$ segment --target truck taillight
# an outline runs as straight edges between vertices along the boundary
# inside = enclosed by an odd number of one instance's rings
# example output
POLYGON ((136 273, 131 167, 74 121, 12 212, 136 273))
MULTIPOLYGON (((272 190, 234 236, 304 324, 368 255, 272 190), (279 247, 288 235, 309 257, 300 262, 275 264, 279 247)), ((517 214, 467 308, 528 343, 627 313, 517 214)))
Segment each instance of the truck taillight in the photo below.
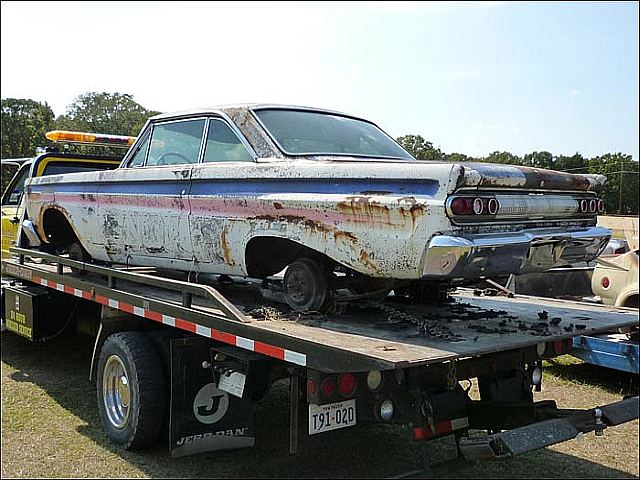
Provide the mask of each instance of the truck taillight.
POLYGON ((604 276, 601 280, 601 286, 605 289, 609 288, 610 284, 610 279, 606 276, 604 276))
POLYGON ((357 382, 355 376, 351 373, 344 373, 339 375, 338 382, 338 389, 340 394, 344 397, 352 395, 355 391, 357 386, 357 382))
POLYGON ((323 380, 321 385, 322 391, 323 396, 327 398, 331 398, 335 393, 337 389, 337 385, 335 379, 328 377, 323 380))
POLYGON ((317 383, 313 380, 308 380, 307 383, 307 394, 310 396, 316 396, 318 393, 318 387, 317 383))

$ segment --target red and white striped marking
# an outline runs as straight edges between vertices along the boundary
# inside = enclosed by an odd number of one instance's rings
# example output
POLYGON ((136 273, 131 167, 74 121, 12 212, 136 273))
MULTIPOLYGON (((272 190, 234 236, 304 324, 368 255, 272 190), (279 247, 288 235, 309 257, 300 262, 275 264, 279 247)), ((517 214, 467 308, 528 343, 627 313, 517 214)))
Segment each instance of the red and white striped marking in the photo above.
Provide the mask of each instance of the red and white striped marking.
POLYGON ((140 316, 157 322, 184 330, 244 349, 252 351, 302 366, 306 366, 306 355, 300 353, 221 331, 185 320, 166 315, 124 302, 99 295, 92 296, 91 292, 66 286, 62 284, 39 277, 33 276, 32 281, 38 284, 82 298, 94 301, 103 305, 140 316))
POLYGON ((414 440, 422 440, 441 435, 450 433, 456 430, 467 428, 469 427, 468 416, 456 419, 443 421, 436 424, 434 433, 430 428, 413 428, 414 440))

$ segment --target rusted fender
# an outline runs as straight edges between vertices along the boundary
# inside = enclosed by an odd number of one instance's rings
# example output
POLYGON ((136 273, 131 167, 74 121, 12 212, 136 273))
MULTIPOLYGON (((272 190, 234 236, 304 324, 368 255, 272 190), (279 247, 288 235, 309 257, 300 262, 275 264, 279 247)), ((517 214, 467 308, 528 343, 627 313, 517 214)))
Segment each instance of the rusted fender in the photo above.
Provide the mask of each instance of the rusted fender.
POLYGON ((606 181, 606 175, 574 174, 530 167, 482 163, 469 163, 462 166, 464 173, 459 178, 458 187, 493 188, 512 188, 581 191, 601 191, 606 181))

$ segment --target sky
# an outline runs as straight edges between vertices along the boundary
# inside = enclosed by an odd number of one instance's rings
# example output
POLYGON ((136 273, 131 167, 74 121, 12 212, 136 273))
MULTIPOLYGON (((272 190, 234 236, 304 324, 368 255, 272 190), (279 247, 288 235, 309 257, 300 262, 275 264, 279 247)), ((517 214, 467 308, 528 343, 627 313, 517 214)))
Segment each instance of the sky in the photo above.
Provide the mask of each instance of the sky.
POLYGON ((168 112, 221 104, 255 102, 294 104, 332 109, 369 119, 394 136, 420 134, 444 152, 483 156, 495 151, 507 151, 519 155, 544 150, 560 155, 580 154, 589 157, 609 152, 625 152, 638 161, 639 115, 639 11, 638 2, 356 2, 352 3, 84 2, 1 2, 0 87, 2 98, 28 98, 49 104, 56 115, 61 115, 77 96, 87 92, 127 93, 147 109, 168 112))

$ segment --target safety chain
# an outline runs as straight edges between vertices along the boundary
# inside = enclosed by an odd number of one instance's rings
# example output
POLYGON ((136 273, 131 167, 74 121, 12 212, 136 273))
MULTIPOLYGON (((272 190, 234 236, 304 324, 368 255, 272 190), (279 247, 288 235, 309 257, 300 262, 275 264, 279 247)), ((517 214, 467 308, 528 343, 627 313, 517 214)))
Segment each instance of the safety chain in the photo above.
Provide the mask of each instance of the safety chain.
POLYGON ((455 334, 445 325, 437 321, 430 321, 426 319, 421 319, 407 312, 383 303, 371 301, 367 304, 371 307, 378 309, 389 315, 387 319, 389 323, 402 322, 408 322, 417 326, 419 333, 430 337, 437 338, 449 341, 463 341, 464 339, 461 335, 455 334))

